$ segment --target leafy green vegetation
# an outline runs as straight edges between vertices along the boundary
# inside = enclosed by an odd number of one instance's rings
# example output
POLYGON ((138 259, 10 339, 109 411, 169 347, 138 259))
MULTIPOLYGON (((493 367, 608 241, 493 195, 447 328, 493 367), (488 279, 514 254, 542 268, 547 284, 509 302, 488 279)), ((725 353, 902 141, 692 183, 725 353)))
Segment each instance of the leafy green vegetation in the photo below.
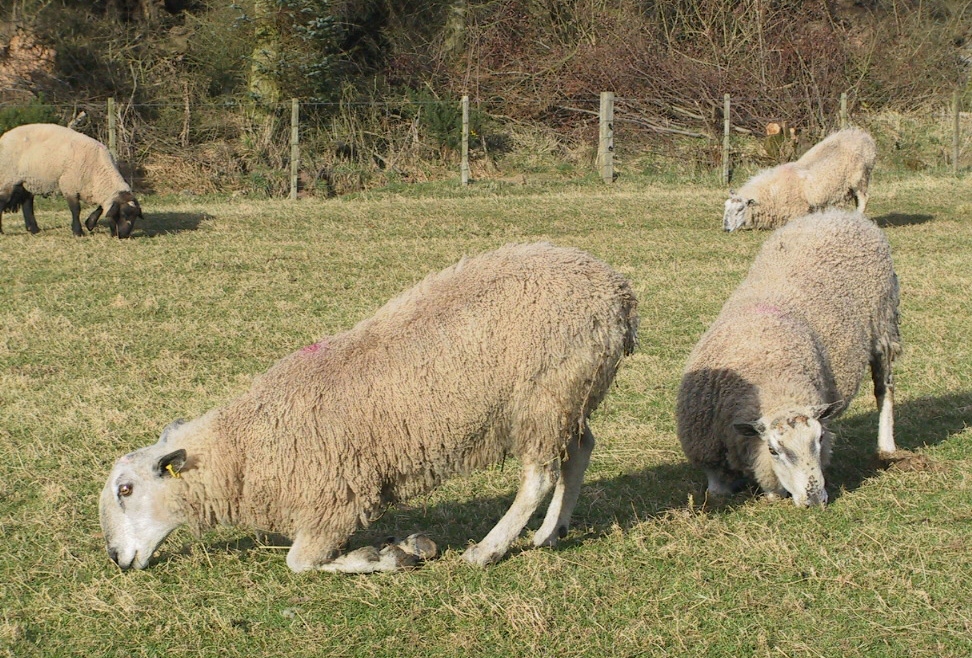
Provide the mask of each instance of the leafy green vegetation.
POLYGON ((896 367, 897 441, 910 455, 886 469, 873 462, 878 419, 868 383, 834 428, 838 436, 829 482, 832 504, 806 511, 743 494, 723 503, 704 500, 704 477, 686 464, 674 433, 674 396, 686 355, 745 272, 766 233, 723 234, 719 229, 723 192, 716 184, 664 184, 631 177, 609 187, 592 180, 561 183, 544 179, 466 187, 439 183, 327 200, 283 201, 174 196, 143 197, 144 218, 129 241, 111 240, 104 225, 92 236, 73 238, 63 200, 38 200, 39 235, 27 235, 18 217, 8 214, 0 249, 0 656, 39 656, 497 656, 967 656, 972 650, 972 432, 972 331, 968 312, 972 275, 972 189, 967 178, 885 176, 878 170, 869 210, 890 238, 901 283, 904 355, 896 367), (222 528, 197 538, 180 529, 163 544, 150 570, 123 574, 108 560, 98 524, 97 495, 115 458, 153 441, 170 420, 202 413, 229 400, 280 356, 366 317, 391 296, 461 257, 511 242, 541 239, 588 249, 631 279, 640 301, 641 340, 591 424, 598 441, 570 534, 556 550, 532 550, 526 535, 508 559, 487 570, 472 570, 458 557, 468 541, 481 538, 510 503, 519 473, 512 461, 466 477, 388 511, 376 524, 352 537, 352 548, 394 534, 427 531, 445 552, 415 571, 359 577, 291 573, 285 563, 286 542, 242 528, 222 528))

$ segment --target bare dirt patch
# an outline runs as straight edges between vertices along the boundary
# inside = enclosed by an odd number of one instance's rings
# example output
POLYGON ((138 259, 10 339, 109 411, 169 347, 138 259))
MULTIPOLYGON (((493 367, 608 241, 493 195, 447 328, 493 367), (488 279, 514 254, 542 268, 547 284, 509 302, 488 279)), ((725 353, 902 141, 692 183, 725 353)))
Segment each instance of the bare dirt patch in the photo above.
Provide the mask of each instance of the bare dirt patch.
POLYGON ((945 470, 945 466, 939 462, 923 454, 916 453, 906 450, 897 450, 892 453, 882 453, 877 456, 877 461, 880 467, 889 470, 894 470, 906 472, 940 472, 945 470))

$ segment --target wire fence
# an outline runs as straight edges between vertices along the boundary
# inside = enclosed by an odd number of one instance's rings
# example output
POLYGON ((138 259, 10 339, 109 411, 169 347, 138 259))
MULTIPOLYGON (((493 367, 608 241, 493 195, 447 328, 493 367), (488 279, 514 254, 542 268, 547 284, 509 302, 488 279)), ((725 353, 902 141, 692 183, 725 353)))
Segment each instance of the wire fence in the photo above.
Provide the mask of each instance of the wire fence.
MULTIPOLYGON (((217 192, 239 190, 292 198, 307 194, 333 195, 379 185, 454 178, 463 183, 549 172, 570 176, 594 174, 607 182, 633 175, 715 178, 731 185, 758 168, 795 159, 830 131, 851 124, 868 130, 878 143, 880 168, 957 174, 964 169, 972 147, 972 114, 961 111, 959 94, 940 100, 923 113, 872 111, 867 100, 847 95, 818 101, 813 121, 790 121, 775 110, 784 99, 753 99, 728 95, 681 108, 659 99, 622 97, 606 92, 598 98, 579 98, 542 107, 482 99, 313 102, 297 100, 258 105, 245 101, 192 102, 188 96, 168 102, 135 103, 112 99, 65 105, 45 105, 19 118, 65 123, 106 143, 139 190, 217 192)), ((0 121, 18 108, 0 103, 0 121)))

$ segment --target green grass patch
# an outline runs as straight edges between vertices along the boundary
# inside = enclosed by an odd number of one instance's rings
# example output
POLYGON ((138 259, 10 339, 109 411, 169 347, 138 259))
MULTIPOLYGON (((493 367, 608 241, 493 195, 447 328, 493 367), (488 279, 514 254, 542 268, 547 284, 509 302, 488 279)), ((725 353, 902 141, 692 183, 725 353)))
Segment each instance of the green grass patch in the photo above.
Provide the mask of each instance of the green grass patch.
POLYGON ((766 233, 721 233, 722 190, 718 186, 621 179, 611 187, 592 181, 496 182, 463 188, 449 184, 379 190, 344 199, 287 201, 172 196, 141 199, 147 216, 128 241, 112 240, 104 225, 82 240, 72 237, 66 204, 58 198, 38 204, 39 235, 26 235, 19 216, 7 214, 0 248, 0 655, 18 656, 486 656, 965 656, 972 652, 972 431, 972 322, 972 188, 964 178, 882 176, 872 186, 871 216, 889 233, 902 290, 902 329, 906 350, 897 367, 897 440, 915 456, 886 470, 873 461, 878 422, 869 383, 834 428, 838 437, 829 481, 833 503, 823 510, 803 510, 742 495, 722 505, 704 505, 704 477, 685 463, 674 432, 674 396, 686 356, 745 272, 766 233), (473 570, 458 558, 469 540, 480 539, 510 504, 519 472, 513 462, 462 478, 396 508, 352 539, 352 547, 388 535, 426 530, 445 551, 442 557, 413 572, 357 577, 290 573, 281 541, 244 529, 219 529, 196 539, 181 529, 165 542, 146 572, 120 573, 105 554, 97 516, 97 495, 116 456, 155 441, 162 427, 176 417, 191 417, 228 401, 279 357, 368 316, 393 295, 460 258, 510 242, 540 239, 587 249, 630 278, 640 299, 642 341, 591 424, 598 441, 571 533, 557 550, 530 550, 525 536, 507 560, 485 571, 473 570))

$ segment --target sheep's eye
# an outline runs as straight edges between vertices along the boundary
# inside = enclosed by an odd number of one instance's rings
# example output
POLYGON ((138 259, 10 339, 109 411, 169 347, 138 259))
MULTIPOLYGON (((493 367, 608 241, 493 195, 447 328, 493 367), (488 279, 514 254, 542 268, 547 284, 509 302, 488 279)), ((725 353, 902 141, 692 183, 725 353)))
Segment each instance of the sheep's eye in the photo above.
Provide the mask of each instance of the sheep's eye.
POLYGON ((767 446, 769 451, 772 456, 778 456, 778 452, 773 446, 769 445, 767 446))
POLYGON ((126 483, 118 486, 118 490, 117 491, 119 496, 127 497, 131 495, 133 491, 133 488, 131 484, 126 483))

